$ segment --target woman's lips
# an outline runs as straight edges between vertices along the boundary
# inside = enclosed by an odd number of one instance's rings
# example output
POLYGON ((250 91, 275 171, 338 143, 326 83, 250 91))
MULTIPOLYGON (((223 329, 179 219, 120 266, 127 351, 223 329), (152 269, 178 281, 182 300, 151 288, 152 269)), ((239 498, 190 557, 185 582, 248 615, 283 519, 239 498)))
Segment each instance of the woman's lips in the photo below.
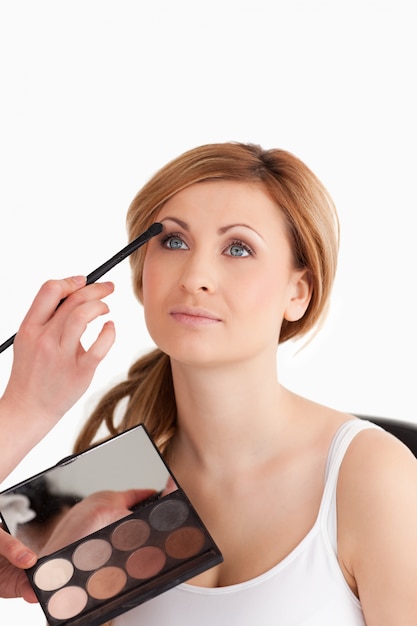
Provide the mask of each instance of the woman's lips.
POLYGON ((211 312, 203 309, 197 309, 181 307, 171 310, 170 313, 171 317, 181 324, 191 326, 199 326, 215 324, 221 322, 220 318, 211 312))

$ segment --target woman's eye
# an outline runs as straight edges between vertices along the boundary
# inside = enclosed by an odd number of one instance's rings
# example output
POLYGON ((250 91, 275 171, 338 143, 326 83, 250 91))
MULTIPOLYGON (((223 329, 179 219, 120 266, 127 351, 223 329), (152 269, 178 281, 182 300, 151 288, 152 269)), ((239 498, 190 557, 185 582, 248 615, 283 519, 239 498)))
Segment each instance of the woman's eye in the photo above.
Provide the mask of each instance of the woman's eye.
POLYGON ((183 249, 188 249, 188 247, 185 243, 181 238, 180 236, 176 235, 169 235, 162 240, 162 245, 167 248, 170 249, 174 250, 183 249))
POLYGON ((252 252, 250 248, 242 242, 237 241, 232 243, 226 248, 226 252, 231 256, 238 257, 244 257, 251 256, 252 252))

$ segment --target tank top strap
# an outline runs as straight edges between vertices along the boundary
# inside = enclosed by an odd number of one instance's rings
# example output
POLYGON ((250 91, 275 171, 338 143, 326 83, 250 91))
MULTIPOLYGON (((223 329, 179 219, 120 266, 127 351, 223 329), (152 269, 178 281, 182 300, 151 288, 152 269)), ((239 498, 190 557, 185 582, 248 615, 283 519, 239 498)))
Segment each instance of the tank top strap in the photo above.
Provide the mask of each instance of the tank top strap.
POLYGON ((349 446, 358 433, 371 428, 381 429, 377 425, 365 419, 354 418, 343 423, 336 432, 329 450, 327 461, 325 477, 325 485, 319 515, 319 519, 322 530, 328 537, 335 553, 337 552, 337 513, 336 494, 338 478, 341 465, 347 450, 349 446))

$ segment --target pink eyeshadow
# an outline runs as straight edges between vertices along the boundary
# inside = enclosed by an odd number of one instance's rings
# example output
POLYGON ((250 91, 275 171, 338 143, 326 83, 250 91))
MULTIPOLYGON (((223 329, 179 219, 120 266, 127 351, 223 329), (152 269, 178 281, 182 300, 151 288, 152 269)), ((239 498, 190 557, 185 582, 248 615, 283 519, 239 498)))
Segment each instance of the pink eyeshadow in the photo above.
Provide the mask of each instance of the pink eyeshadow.
POLYGON ((79 614, 86 606, 88 599, 87 593, 82 588, 75 586, 68 586, 56 592, 50 599, 48 603, 48 611, 51 616, 56 619, 69 619, 79 614))

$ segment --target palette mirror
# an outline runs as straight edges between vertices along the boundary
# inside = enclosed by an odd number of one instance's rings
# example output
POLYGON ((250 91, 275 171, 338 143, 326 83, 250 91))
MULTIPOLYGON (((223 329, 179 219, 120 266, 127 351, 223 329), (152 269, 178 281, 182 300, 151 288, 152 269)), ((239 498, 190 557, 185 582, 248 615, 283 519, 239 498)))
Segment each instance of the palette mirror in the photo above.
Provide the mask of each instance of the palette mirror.
POLYGON ((49 536, 54 525, 73 505, 94 494, 109 490, 119 492, 135 489, 160 493, 169 485, 171 491, 177 487, 166 465, 155 448, 144 427, 140 426, 129 430, 113 438, 78 455, 67 457, 51 468, 3 492, 0 498, 0 514, 9 531, 23 541, 36 552, 41 551, 49 536))

